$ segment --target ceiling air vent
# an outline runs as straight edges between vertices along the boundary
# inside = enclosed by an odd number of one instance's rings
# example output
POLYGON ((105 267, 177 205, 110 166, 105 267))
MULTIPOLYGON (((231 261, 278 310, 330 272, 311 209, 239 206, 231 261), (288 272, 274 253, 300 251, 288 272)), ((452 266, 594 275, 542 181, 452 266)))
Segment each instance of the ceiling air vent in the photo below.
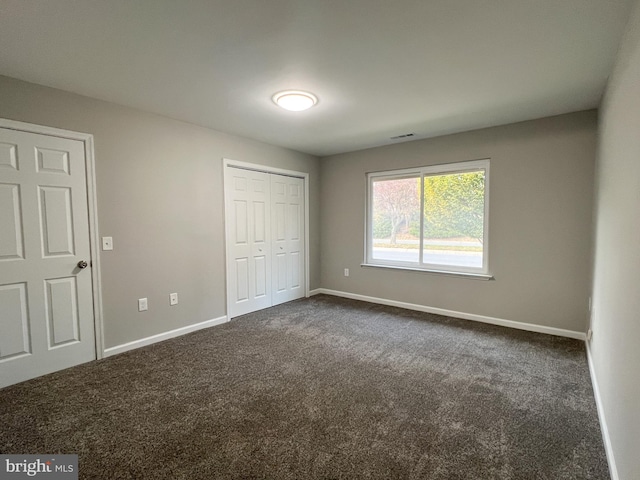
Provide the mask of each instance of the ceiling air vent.
POLYGON ((391 137, 390 138, 390 139, 395 140, 409 138, 414 136, 416 134, 412 133, 408 133, 399 135, 391 137))

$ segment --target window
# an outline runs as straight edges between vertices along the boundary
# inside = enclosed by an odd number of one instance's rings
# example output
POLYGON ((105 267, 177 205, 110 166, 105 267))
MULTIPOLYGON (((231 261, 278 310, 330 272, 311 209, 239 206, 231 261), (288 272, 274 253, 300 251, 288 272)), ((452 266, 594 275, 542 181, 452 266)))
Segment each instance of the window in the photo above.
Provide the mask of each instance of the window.
POLYGON ((412 169, 368 174, 367 244, 366 265, 394 267, 456 273, 488 275, 487 247, 489 160, 480 160, 412 169))

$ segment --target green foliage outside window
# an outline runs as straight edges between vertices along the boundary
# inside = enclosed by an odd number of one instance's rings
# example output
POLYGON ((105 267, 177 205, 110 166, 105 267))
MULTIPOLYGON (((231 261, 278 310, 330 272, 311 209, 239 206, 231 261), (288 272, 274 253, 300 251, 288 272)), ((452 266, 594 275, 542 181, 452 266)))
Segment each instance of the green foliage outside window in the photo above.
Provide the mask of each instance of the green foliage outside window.
POLYGON ((482 241, 483 237, 484 215, 484 171, 464 173, 428 176, 424 177, 424 200, 425 204, 424 225, 424 238, 432 238, 468 237, 482 241))
MULTIPOLYGON (((484 223, 484 202, 485 174, 483 170, 471 172, 424 176, 424 214, 423 227, 424 238, 437 239, 466 237, 476 239, 482 242, 484 223)), ((384 180, 374 182, 373 229, 373 238, 380 239, 388 238, 391 244, 397 244, 397 235, 402 231, 415 238, 420 237, 420 197, 419 178, 384 180)))

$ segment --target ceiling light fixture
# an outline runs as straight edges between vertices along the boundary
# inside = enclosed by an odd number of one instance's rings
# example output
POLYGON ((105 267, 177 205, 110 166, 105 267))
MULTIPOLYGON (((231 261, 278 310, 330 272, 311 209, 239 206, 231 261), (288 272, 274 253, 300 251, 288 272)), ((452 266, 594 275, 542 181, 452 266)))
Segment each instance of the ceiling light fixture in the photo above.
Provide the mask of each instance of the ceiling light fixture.
POLYGON ((294 111, 301 111, 306 110, 317 104, 318 100, 316 96, 310 93, 302 91, 283 91, 273 95, 272 100, 279 106, 287 110, 294 111))

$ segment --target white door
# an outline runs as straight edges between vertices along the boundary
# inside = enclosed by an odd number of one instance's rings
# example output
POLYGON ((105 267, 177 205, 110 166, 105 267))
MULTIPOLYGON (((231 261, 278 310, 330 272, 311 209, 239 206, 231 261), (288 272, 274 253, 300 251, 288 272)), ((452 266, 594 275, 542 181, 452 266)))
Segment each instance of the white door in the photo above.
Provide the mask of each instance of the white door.
POLYGON ((305 297, 304 278, 305 280, 304 250, 304 179, 272 174, 271 179, 272 271, 273 286, 272 291, 272 304, 274 305, 300 298, 305 297))
POLYGON ((0 388, 15 383, 95 359, 95 344, 87 195, 84 142, 0 128, 0 388))
POLYGON ((271 306, 271 301, 270 222, 270 174, 235 168, 225 168, 227 266, 228 278, 227 291, 229 316, 233 317, 271 306))

